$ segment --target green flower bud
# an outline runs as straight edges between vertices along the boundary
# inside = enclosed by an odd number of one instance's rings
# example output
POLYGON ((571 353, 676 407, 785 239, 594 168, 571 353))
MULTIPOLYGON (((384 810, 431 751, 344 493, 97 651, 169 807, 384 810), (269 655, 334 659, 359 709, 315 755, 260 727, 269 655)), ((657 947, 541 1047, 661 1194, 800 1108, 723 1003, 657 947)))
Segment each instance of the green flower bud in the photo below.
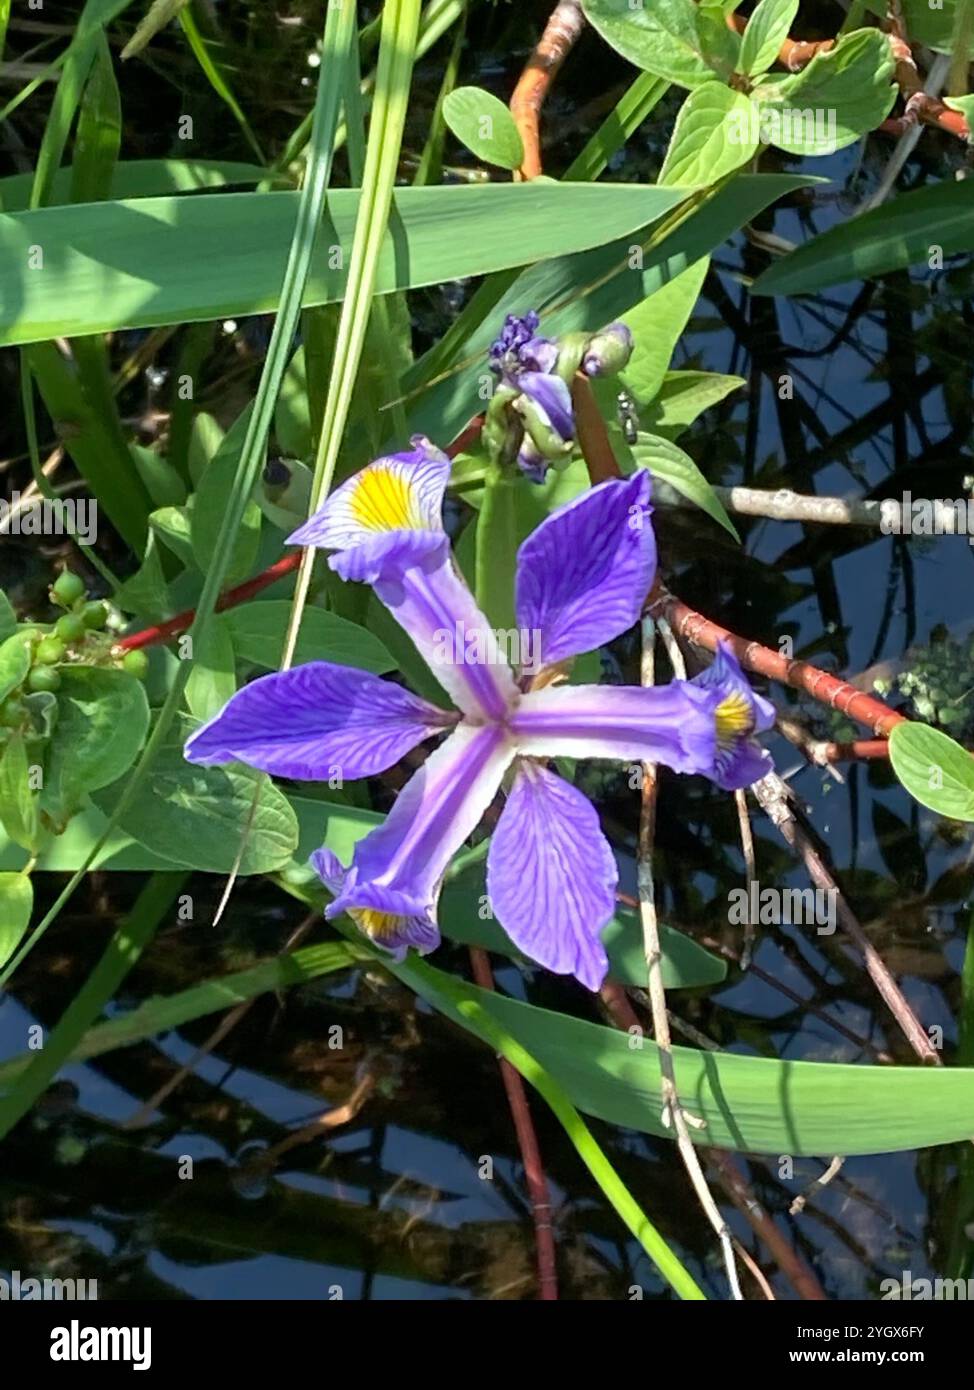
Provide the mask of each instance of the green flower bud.
POLYGON ((59 618, 55 624, 54 630, 56 637, 67 643, 73 643, 84 637, 87 629, 81 614, 72 612, 66 614, 59 618))
POLYGON ((121 664, 123 670, 141 680, 146 677, 149 667, 148 657, 144 651, 136 649, 125 653, 121 664))
POLYGON ((42 639, 35 650, 35 662, 41 665, 54 665, 61 661, 66 653, 64 643, 55 636, 49 636, 42 639))
POLYGON ((61 606, 66 608, 70 607, 85 595, 86 587, 83 580, 71 571, 65 570, 52 585, 51 596, 54 602, 61 606))
POLYGON ((56 692, 61 684, 61 674, 51 666, 36 666, 29 672, 26 683, 28 689, 31 693, 48 692, 56 692))
POLYGON ((96 600, 85 604, 81 615, 86 629, 99 630, 104 628, 108 617, 108 606, 104 601, 96 600))

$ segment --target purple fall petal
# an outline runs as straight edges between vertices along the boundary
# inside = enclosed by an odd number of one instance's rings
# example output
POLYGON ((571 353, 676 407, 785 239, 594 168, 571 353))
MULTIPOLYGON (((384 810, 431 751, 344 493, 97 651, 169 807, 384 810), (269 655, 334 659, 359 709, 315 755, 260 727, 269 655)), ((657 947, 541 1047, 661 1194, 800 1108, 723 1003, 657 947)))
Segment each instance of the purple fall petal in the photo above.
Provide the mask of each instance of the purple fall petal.
POLYGON ((710 773, 714 764, 716 741, 713 698, 684 680, 655 687, 555 685, 525 694, 508 722, 521 752, 537 756, 611 759, 617 761, 648 761, 661 763, 680 773, 710 773))
POLYGON ((510 938, 526 955, 557 974, 571 974, 592 991, 599 989, 609 966, 599 935, 613 914, 618 870, 593 806, 577 789, 539 764, 522 762, 490 844, 487 869, 487 887, 490 904, 510 938))
MULTIPOLYGON (((370 909, 352 909, 347 910, 356 925, 373 944, 390 953, 395 960, 401 961, 410 947, 426 955, 439 945, 440 935, 435 923, 420 917, 410 916, 403 917, 370 909)), ((311 856, 311 865, 334 897, 340 893, 348 872, 334 853, 324 846, 311 856)))
POLYGON ((517 687, 505 655, 463 578, 458 574, 448 550, 419 564, 409 565, 396 573, 388 573, 374 583, 375 593, 410 636, 427 665, 460 710, 473 717, 502 720, 517 697, 517 687))
POLYGON ((505 729, 494 725, 478 726, 461 723, 448 740, 437 748, 403 788, 386 820, 356 845, 353 861, 341 893, 325 914, 333 917, 338 911, 370 909, 435 922, 435 906, 442 877, 452 857, 474 830, 493 799, 515 752, 505 729))
POLYGON ((274 775, 303 780, 326 780, 337 774, 349 780, 383 772, 424 739, 449 727, 456 718, 395 684, 358 669, 325 662, 313 662, 256 679, 234 695, 220 713, 194 733, 186 744, 185 755, 189 762, 208 765, 239 761, 274 775))
POLYGON ((516 586, 518 627, 539 632, 543 663, 551 664, 602 645, 630 628, 638 619, 655 574, 656 552, 649 507, 650 477, 643 469, 627 480, 610 480, 595 487, 549 516, 519 548, 516 586))
POLYGON ((752 689, 730 647, 721 641, 711 665, 691 682, 712 700, 716 740, 716 748, 713 766, 706 774, 723 790, 736 790, 752 784, 773 769, 771 756, 760 746, 755 735, 771 728, 775 721, 775 707, 752 689))

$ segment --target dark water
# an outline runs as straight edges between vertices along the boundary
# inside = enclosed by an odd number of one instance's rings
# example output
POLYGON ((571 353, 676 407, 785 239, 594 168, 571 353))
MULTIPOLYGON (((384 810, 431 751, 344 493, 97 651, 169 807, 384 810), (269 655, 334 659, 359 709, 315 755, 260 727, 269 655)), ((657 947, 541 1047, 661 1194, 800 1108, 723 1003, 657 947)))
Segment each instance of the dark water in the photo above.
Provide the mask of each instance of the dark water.
MULTIPOLYGON (((139 1128, 123 1127, 213 1032, 213 1018, 67 1071, 5 1145, 0 1183, 0 1269, 99 1278, 101 1297, 465 1299, 534 1297, 533 1242, 519 1159, 496 1065, 487 1052, 385 977, 360 970, 258 1000, 139 1128), (350 1096, 366 1076, 374 1087, 354 1119, 261 1167, 258 1156, 350 1096), (330 1052, 324 1038, 338 1023, 347 1046, 330 1052), (183 1157, 193 1158, 193 1180, 178 1177, 183 1157)), ((713 480, 832 494, 958 498, 970 471, 971 308, 966 268, 892 276, 880 285, 839 287, 804 302, 750 298, 744 285, 769 259, 741 235, 720 249, 673 365, 739 373, 749 385, 706 414, 683 441, 713 480), (776 381, 794 375, 794 400, 779 400, 776 381)), ((797 652, 848 676, 926 642, 939 625, 963 632, 973 619, 971 550, 963 537, 908 541, 859 530, 742 521, 743 551, 698 512, 659 512, 660 547, 673 587, 695 607, 774 648, 788 634, 797 652)), ((948 1061, 956 1044, 960 965, 970 909, 969 837, 914 806, 882 765, 842 765, 840 782, 779 739, 773 748, 855 909, 925 1025, 942 1024, 948 1061)), ((873 1297, 883 1276, 953 1272, 957 1149, 853 1159, 797 1219, 787 1209, 822 1166, 802 1159, 785 1179, 775 1158, 742 1160, 754 1191, 833 1297, 873 1297)), ((673 994, 671 1009, 726 1049, 784 1057, 869 1062, 880 1051, 908 1063, 911 1054, 844 941, 784 927, 765 930, 748 975, 733 968, 723 988, 673 994)), ((739 929, 726 924, 726 893, 743 880, 733 801, 670 779, 661 802, 657 871, 664 917, 694 935, 740 949, 739 929)), ((593 1299, 665 1295, 649 1262, 624 1232, 540 1102, 532 1105, 554 1199, 562 1294, 593 1299)), ((0 1057, 22 1051, 27 1023, 53 1024, 94 963, 139 885, 135 877, 93 874, 0 1003, 0 1057)), ((117 1009, 272 954, 300 921, 297 909, 269 888, 245 887, 218 927, 187 924, 162 931, 125 983, 117 1009)), ((229 58, 247 74, 245 104, 264 145, 275 152, 312 97, 301 67, 313 31, 271 24, 269 9, 225 5, 229 58)), ((237 129, 169 36, 139 73, 123 71, 127 157, 172 153, 161 112, 192 109, 203 124, 207 156, 248 158, 237 129)), ((712 1296, 725 1294, 711 1238, 668 1143, 594 1126, 624 1179, 712 1296)), ((894 142, 880 136, 807 168, 831 180, 764 215, 759 228, 796 242, 847 217, 879 180, 894 142)), ((589 34, 568 65, 547 112, 549 172, 563 168, 628 75, 589 34)), ((549 5, 489 6, 473 21, 462 76, 506 94, 549 5)), ((598 1018, 580 988, 496 962, 499 988, 549 1006, 598 1018)), ((654 177, 675 102, 667 98, 609 175, 634 181, 654 177)), ((0 581, 38 615, 51 556, 4 544, 0 581)), ((602 815, 631 887, 637 801, 622 779, 605 783, 602 815)), ((900 190, 943 176, 964 157, 960 147, 929 130, 898 181, 900 190)), ((805 887, 767 822, 753 814, 763 881, 805 887)), ((411 152, 418 152, 446 56, 443 44, 421 64, 411 152)), ((448 294, 426 290, 411 297, 419 345, 446 322, 448 294)), ((199 875, 192 884, 198 923, 209 923, 220 885, 199 875)), ((774 691, 825 737, 833 726, 789 692, 774 691)), ((771 1262, 729 1202, 728 1220, 765 1269, 771 1262)), ((1 387, 14 402, 16 360, 0 353, 1 387)), ((31 148, 43 110, 27 107, 20 132, 31 148)), ((465 971, 465 955, 447 946, 436 963, 465 971)), ((4 430, 4 458, 22 448, 14 428, 4 430)), ((834 32, 838 15, 823 5, 820 33, 834 32)), ((136 411, 148 396, 142 381, 126 403, 136 411)), ((631 674, 634 652, 623 643, 615 655, 631 674)), ((763 167, 801 167, 771 152, 763 167)), ((782 1276, 771 1277, 780 1298, 794 1295, 782 1276)), ((24 465, 13 463, 2 480, 16 485, 24 465)), ((41 900, 54 898, 57 882, 41 880, 41 900)))

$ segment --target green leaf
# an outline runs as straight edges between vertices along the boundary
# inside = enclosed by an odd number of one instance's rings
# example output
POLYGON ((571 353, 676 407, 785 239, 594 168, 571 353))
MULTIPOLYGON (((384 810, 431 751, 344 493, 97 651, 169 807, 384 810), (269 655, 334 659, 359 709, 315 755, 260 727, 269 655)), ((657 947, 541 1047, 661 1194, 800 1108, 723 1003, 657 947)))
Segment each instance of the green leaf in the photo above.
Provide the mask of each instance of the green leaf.
POLYGON ((38 836, 38 795, 30 783, 30 768, 25 741, 22 733, 12 732, 0 755, 0 819, 7 834, 15 843, 30 851, 35 849, 38 836))
MULTIPOLYGON (((939 53, 950 54, 953 50, 953 39, 957 10, 957 0, 901 0, 904 24, 911 43, 928 47, 939 53)), ((866 0, 868 8, 881 20, 886 21, 888 14, 886 0, 866 0)))
POLYGON ((152 0, 149 10, 139 23, 133 35, 122 51, 123 60, 128 59, 140 53, 161 30, 172 21, 189 0, 152 0))
POLYGON ((192 530, 191 509, 187 506, 170 506, 159 508, 149 515, 149 525, 152 532, 177 558, 186 568, 197 568, 192 542, 192 530))
MULTIPOLYGON (((704 1127, 690 1131, 695 1142, 744 1152, 817 1156, 884 1153, 963 1141, 969 1136, 974 1098, 974 1068, 938 1068, 798 1062, 674 1046, 673 1054, 678 1092, 688 1109, 704 1121, 704 1127)), ((630 1035, 459 983, 422 960, 410 959, 389 969, 425 999, 478 1036, 484 1036, 476 1024, 444 999, 446 992, 469 994, 538 1060, 582 1111, 610 1123, 673 1140, 673 1128, 663 1125, 663 1099, 658 1050, 648 1038, 634 1049, 630 1035)))
POLYGON ((725 14, 725 6, 717 0, 702 0, 696 7, 696 26, 703 56, 722 82, 727 82, 736 70, 741 48, 741 36, 727 25, 725 14))
POLYGON ((651 473, 667 482, 712 517, 740 543, 740 536, 710 484, 696 464, 679 446, 664 438, 639 432, 637 444, 633 448, 633 455, 639 466, 647 468, 651 473))
POLYGON ((194 488, 198 486, 207 468, 217 453, 226 435, 225 430, 212 415, 204 411, 199 411, 194 416, 191 427, 188 452, 188 468, 194 488))
POLYGON ((799 8, 799 0, 759 0, 747 23, 741 47, 738 71, 751 78, 761 75, 772 66, 784 41, 788 38, 799 8))
POLYGON ((709 266, 709 257, 702 257, 686 270, 663 285, 634 308, 622 315, 622 320, 631 330, 634 342, 633 353, 620 380, 639 405, 646 405, 654 399, 663 384, 673 352, 684 330, 695 305, 709 266))
POLYGON ((760 119, 762 138, 788 152, 801 155, 824 155, 836 152, 877 127, 888 115, 898 92, 892 81, 894 62, 888 36, 877 29, 863 29, 843 37, 832 50, 817 54, 803 72, 758 86, 751 93, 760 119))
POLYGON ((745 378, 695 370, 693 371, 667 371, 657 394, 650 404, 641 411, 641 419, 650 433, 672 440, 680 436, 701 413, 722 400, 732 391, 746 385, 745 378))
POLYGON ((810 292, 850 280, 875 277, 927 259, 934 248, 945 256, 974 250, 974 180, 965 178, 905 193, 852 221, 840 223, 772 265, 756 281, 751 291, 758 294, 789 294, 810 292))
POLYGON ((74 203, 92 202, 108 198, 111 192, 113 172, 120 148, 122 123, 119 90, 115 79, 110 48, 103 32, 98 35, 95 47, 95 54, 79 111, 71 179, 70 201, 74 203))
POLYGON ((16 633, 18 625, 16 613, 5 593, 0 589, 0 645, 16 633))
POLYGON ((33 905, 33 891, 31 881, 27 875, 19 873, 0 873, 0 966, 4 965, 16 950, 28 927, 33 905))
MULTIPOLYGON (((0 220, 0 300, 9 306, 0 331, 0 344, 28 343, 52 338, 272 311, 277 307, 299 193, 218 193, 55 207, 10 215, 0 220), (30 247, 44 249, 44 274, 29 270, 30 247)), ((587 248, 636 231, 675 207, 686 195, 682 190, 630 185, 570 185, 536 181, 528 183, 394 189, 391 227, 384 236, 376 267, 376 294, 441 283, 587 248)), ((303 299, 306 306, 342 299, 360 190, 333 190, 318 234, 303 299)))
POLYGON ((186 486, 169 460, 160 456, 155 450, 132 443, 129 447, 139 475, 155 507, 179 506, 186 502, 186 486))
POLYGON ((235 653, 230 624, 226 615, 216 614, 194 645, 193 667, 186 685, 186 702, 192 716, 204 722, 221 710, 236 690, 235 653))
POLYGON ((41 807, 51 817, 62 824, 79 807, 85 795, 114 783, 130 768, 145 740, 149 724, 149 706, 141 681, 121 670, 78 666, 61 668, 61 686, 58 693, 58 718, 48 750, 41 807))
MULTIPOLYGON (((198 484, 191 516, 191 533, 193 554, 200 571, 207 573, 219 540, 221 524, 233 490, 240 456, 249 425, 251 409, 248 405, 240 414, 223 439, 198 484)), ((235 539, 227 569, 226 582, 231 585, 243 579, 253 569, 257 556, 260 538, 261 512, 255 501, 249 500, 235 539)))
POLYGON ((454 135, 479 159, 486 163, 512 170, 519 168, 524 156, 523 145, 518 129, 507 106, 489 92, 474 86, 458 87, 445 98, 442 109, 445 122, 454 135))
MULTIPOLYGON (((338 615, 319 608, 305 608, 295 656, 296 663, 325 660, 382 674, 395 669, 397 664, 380 640, 365 628, 338 615)), ((250 602, 224 614, 238 657, 270 671, 279 666, 290 607, 288 601, 250 602)))
MULTIPOLYGON (((288 862, 298 842, 297 818, 284 796, 265 775, 234 765, 227 768, 205 768, 186 763, 182 749, 192 727, 179 720, 166 736, 137 796, 123 811, 118 822, 119 828, 174 866, 225 874, 232 870, 254 800, 255 788, 260 786, 260 797, 246 844, 240 874, 268 873, 288 862)), ((97 805, 109 815, 120 801, 122 788, 118 783, 95 796, 97 805)))
POLYGON ((950 108, 961 113, 964 117, 970 130, 974 130, 974 95, 969 94, 955 97, 945 97, 944 102, 950 108))
POLYGON ((6 699, 9 694, 21 684, 27 675, 31 665, 30 651, 23 631, 21 631, 6 639, 0 646, 0 702, 6 699))
POLYGON ((628 0, 583 0, 584 13, 592 26, 610 46, 638 67, 683 86, 691 88, 712 80, 713 74, 702 53, 696 22, 695 7, 691 0, 650 0, 634 9, 628 0))
POLYGON ((705 185, 714 183, 750 160, 758 143, 751 101, 742 93, 736 92, 716 80, 691 90, 677 116, 670 143, 659 177, 660 185, 705 185))
MULTIPOLYGON (((110 191, 111 198, 119 200, 163 195, 231 185, 254 185, 267 178, 267 170, 261 166, 245 162, 208 160, 160 160, 121 161, 113 168, 110 191)), ((6 213, 28 209, 33 174, 18 174, 0 178, 0 205, 6 213)), ((58 170, 52 182, 51 201, 57 204, 70 202, 73 171, 70 166, 58 170)))
POLYGON ((890 757, 894 772, 907 791, 923 805, 945 816, 964 821, 974 820, 974 758, 959 744, 947 735, 926 725, 911 721, 896 725, 889 737, 890 757))

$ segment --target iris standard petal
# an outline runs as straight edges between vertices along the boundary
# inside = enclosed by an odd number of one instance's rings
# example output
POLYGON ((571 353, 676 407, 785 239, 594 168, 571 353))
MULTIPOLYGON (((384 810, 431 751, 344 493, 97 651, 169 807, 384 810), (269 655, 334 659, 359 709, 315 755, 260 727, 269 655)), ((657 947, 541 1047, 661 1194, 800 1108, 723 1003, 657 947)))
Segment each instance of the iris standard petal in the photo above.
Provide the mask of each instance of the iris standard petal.
POLYGON ((638 619, 656 572, 656 548, 650 518, 650 476, 642 469, 627 480, 611 480, 598 485, 550 515, 519 548, 516 587, 516 606, 518 626, 539 634, 542 661, 548 665, 599 646, 627 630, 638 619))
POLYGON ((711 773, 717 749, 713 697, 683 680, 655 687, 599 685, 585 686, 556 685, 525 694, 508 722, 520 752, 537 756, 611 759, 618 761, 648 761, 661 763, 681 773, 711 773))
POLYGON ((413 449, 375 460, 335 490, 317 513, 288 538, 289 543, 324 548, 337 552, 328 562, 343 578, 371 582, 389 568, 446 548, 448 542, 442 527, 442 502, 450 471, 450 460, 424 436, 413 436, 413 449))
POLYGON ((514 677, 497 637, 454 564, 447 550, 384 575, 374 583, 375 593, 408 634, 444 690, 464 713, 477 718, 502 719, 519 696, 514 677))
POLYGON ((501 780, 515 753, 504 728, 494 725, 478 726, 461 723, 448 740, 435 750, 404 787, 385 821, 356 845, 353 861, 340 894, 326 912, 329 917, 347 909, 368 909, 422 918, 435 923, 435 906, 440 883, 452 857, 476 827, 501 785, 501 780))
MULTIPOLYGON (((351 908, 349 914, 358 928, 372 943, 391 954, 395 960, 401 961, 411 946, 421 954, 427 954, 440 944, 440 935, 436 925, 421 917, 403 916, 374 910, 351 908)), ((311 856, 311 864, 327 888, 337 897, 349 872, 327 847, 322 847, 311 856)))
POLYGON ((618 870, 593 806, 582 793, 554 773, 536 763, 522 761, 490 844, 487 868, 488 902, 510 938, 526 955, 553 972, 573 975, 592 991, 599 989, 609 965, 599 934, 613 915, 618 870))
POLYGON ((401 687, 362 670, 326 662, 314 662, 261 677, 239 690, 219 713, 189 738, 184 753, 189 762, 208 765, 239 761, 277 776, 306 780, 327 780, 336 776, 351 780, 385 771, 422 740, 451 726, 456 718, 401 687))

